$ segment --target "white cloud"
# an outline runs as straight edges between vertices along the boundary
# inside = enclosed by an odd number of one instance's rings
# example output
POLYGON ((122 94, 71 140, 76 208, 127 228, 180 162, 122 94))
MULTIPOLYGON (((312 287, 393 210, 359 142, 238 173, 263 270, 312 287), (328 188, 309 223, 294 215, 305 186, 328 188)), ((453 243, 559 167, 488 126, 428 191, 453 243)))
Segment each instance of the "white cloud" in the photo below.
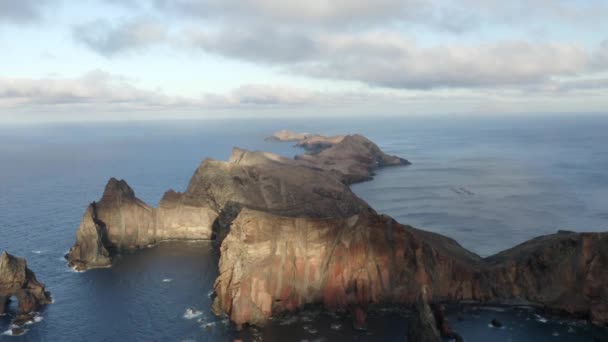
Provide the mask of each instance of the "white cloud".
POLYGON ((443 87, 467 87, 524 85, 544 82, 555 76, 570 76, 586 71, 590 62, 590 57, 583 47, 575 44, 561 43, 532 43, 525 41, 503 41, 477 45, 456 43, 433 46, 420 46, 416 41, 396 32, 371 32, 357 35, 321 33, 304 34, 279 31, 267 27, 253 30, 227 30, 214 34, 205 34, 194 36, 193 43, 200 48, 232 58, 281 66, 287 71, 319 78, 359 81, 369 85, 395 88, 418 89, 427 89, 443 87))
POLYGON ((0 79, 0 106, 11 107, 38 105, 50 106, 54 105, 87 104, 125 104, 155 106, 188 104, 190 102, 182 98, 168 96, 159 91, 150 91, 139 89, 130 84, 125 78, 97 70, 76 78, 13 79, 0 79))

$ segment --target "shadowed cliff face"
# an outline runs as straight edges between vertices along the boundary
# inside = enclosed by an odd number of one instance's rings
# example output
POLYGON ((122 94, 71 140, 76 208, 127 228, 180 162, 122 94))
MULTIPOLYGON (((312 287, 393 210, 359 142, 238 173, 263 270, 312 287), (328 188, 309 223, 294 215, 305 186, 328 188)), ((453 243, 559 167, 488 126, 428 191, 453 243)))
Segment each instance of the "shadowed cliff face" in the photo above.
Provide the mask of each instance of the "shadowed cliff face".
POLYGON ((30 314, 37 312, 42 305, 51 303, 50 293, 45 290, 44 284, 38 282, 34 273, 27 267, 27 263, 24 259, 15 257, 4 251, 0 256, 0 315, 5 313, 6 308, 9 299, 13 296, 17 298, 19 311, 12 323, 16 325, 22 325, 30 319, 30 314))
POLYGON ((392 218, 378 214, 348 188, 347 184, 369 179, 375 169, 386 166, 410 164, 404 159, 384 154, 376 145, 360 135, 338 137, 306 137, 313 152, 290 159, 268 153, 247 151, 235 148, 228 161, 205 160, 195 172, 185 192, 168 191, 155 209, 139 200, 125 182, 111 179, 100 201, 89 205, 77 234, 77 240, 67 257, 71 265, 79 269, 109 266, 113 255, 123 250, 137 248, 168 239, 215 239, 220 247, 219 276, 216 281, 214 311, 227 313, 236 324, 264 324, 272 315, 296 310, 308 304, 321 304, 332 310, 352 310, 360 325, 364 325, 365 309, 371 304, 414 304, 423 292, 428 301, 476 300, 485 303, 537 303, 558 310, 590 317, 597 324, 608 324, 608 272, 603 272, 608 266, 608 239, 606 234, 586 234, 564 233, 538 238, 492 257, 484 259, 464 249, 452 239, 397 223, 392 218))
POLYGON ((77 233, 76 243, 70 250, 66 256, 70 266, 78 270, 111 266, 113 255, 123 250, 135 249, 144 247, 165 240, 189 240, 210 239, 212 235, 212 225, 217 216, 216 212, 207 207, 199 207, 183 204, 182 195, 171 191, 166 193, 160 203, 158 208, 152 208, 136 197, 134 192, 125 181, 112 178, 107 184, 102 197, 100 201, 91 203, 86 210, 77 233))

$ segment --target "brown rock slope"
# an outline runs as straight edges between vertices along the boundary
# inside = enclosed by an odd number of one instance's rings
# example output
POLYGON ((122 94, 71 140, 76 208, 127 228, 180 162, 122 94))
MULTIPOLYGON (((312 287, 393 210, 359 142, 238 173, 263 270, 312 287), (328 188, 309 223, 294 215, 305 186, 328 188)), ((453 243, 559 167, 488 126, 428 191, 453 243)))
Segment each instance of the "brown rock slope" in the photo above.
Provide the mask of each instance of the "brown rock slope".
POLYGON ((32 313, 39 310, 42 305, 51 303, 50 293, 45 290, 44 284, 38 282, 34 273, 27 267, 27 263, 24 259, 15 257, 4 251, 0 256, 0 314, 4 314, 9 299, 14 296, 18 301, 18 315, 15 321, 20 320, 32 313))
POLYGON ((306 139, 299 142, 298 145, 312 152, 305 154, 296 156, 296 159, 307 165, 325 170, 340 176, 343 182, 347 184, 370 180, 374 170, 388 166, 394 166, 409 165, 410 162, 402 158, 385 154, 378 146, 368 139, 360 135, 346 135, 348 136, 328 137, 319 137, 306 139))

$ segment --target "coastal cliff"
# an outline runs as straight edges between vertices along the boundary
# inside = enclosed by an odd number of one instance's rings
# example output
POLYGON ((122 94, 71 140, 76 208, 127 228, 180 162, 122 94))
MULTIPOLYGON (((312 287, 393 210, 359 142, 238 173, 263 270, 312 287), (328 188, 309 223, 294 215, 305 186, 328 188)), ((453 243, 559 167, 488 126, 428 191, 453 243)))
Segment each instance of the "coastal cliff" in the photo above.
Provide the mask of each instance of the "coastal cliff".
POLYGON ((608 233, 576 233, 564 232, 535 239, 486 259, 464 249, 452 239, 399 223, 387 216, 379 214, 350 190, 348 184, 370 179, 377 168, 410 164, 406 159, 386 154, 371 141, 360 135, 329 137, 285 134, 280 140, 294 140, 308 152, 291 159, 268 153, 234 149, 228 161, 206 160, 198 167, 184 192, 167 191, 156 209, 140 201, 125 181, 110 179, 101 199, 87 208, 74 245, 67 256, 71 266, 81 269, 110 266, 113 256, 124 250, 139 248, 168 239, 214 239, 220 251, 219 275, 215 282, 214 312, 227 314, 237 326, 248 324, 264 325, 272 315, 295 311, 309 304, 321 304, 331 310, 350 310, 358 326, 365 326, 365 311, 373 304, 415 304, 422 295, 430 302, 471 300, 483 303, 527 303, 586 317, 599 325, 608 324, 608 273, 601 271, 608 267, 608 233))
POLYGON ((27 266, 25 259, 13 256, 4 251, 0 256, 0 315, 5 314, 8 302, 11 297, 15 297, 18 302, 18 311, 16 316, 11 323, 15 326, 21 326, 33 320, 33 315, 44 305, 51 303, 51 297, 49 292, 45 290, 45 285, 41 283, 37 280, 35 274, 27 266))
POLYGON ((221 245, 220 274, 215 283, 216 299, 215 307, 219 307, 237 324, 251 323, 262 326, 272 315, 296 310, 308 304, 323 304, 327 309, 345 311, 366 308, 372 304, 415 304, 424 289, 431 301, 477 301, 481 303, 521 303, 542 305, 550 309, 588 318, 600 325, 608 323, 607 268, 608 233, 560 233, 539 238, 489 258, 483 259, 467 251, 451 239, 400 224, 388 217, 369 212, 342 219, 320 220, 278 217, 264 213, 243 210, 233 222, 230 232, 221 245))

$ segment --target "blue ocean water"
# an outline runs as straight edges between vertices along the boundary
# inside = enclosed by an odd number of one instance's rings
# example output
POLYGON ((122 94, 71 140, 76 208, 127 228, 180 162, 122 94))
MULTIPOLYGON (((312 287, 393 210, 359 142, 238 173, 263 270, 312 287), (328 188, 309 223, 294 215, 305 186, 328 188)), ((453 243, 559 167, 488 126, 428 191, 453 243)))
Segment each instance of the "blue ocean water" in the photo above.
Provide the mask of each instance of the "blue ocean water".
MULTIPOLYGON (((372 315, 368 333, 353 332, 349 318, 311 310, 296 316, 273 321, 267 328, 235 332, 225 320, 211 316, 209 295, 217 272, 217 254, 208 243, 168 243, 121 258, 113 268, 76 273, 67 268, 62 257, 74 242, 75 232, 88 202, 98 199, 109 177, 125 178, 143 201, 155 206, 166 189, 183 190, 197 166, 205 158, 226 159, 233 146, 274 152, 289 156, 300 152, 287 143, 265 142, 264 137, 282 128, 327 134, 354 132, 365 134, 387 152, 408 158, 414 165, 380 170, 373 181, 354 185, 353 190, 379 211, 388 214, 405 223, 451 236, 473 251, 485 257, 530 238, 564 229, 579 231, 608 231, 608 116, 546 117, 461 117, 437 116, 400 118, 285 120, 267 119, 6 125, 0 126, 0 249, 27 258, 29 266, 52 293, 56 302, 43 310, 41 322, 28 327, 28 333, 19 337, 0 336, 0 340, 31 341, 221 341, 238 338, 269 341, 334 340, 403 340, 406 330, 402 313, 389 310, 372 315), (198 317, 183 315, 190 306, 202 311, 198 317)), ((608 336, 605 331, 579 322, 541 319, 526 311, 454 311, 454 326, 470 341, 530 341, 534 340, 589 341, 594 336, 608 336), (489 329, 488 322, 495 316, 504 321, 505 329, 489 329)), ((0 317, 0 332, 7 330, 10 317, 0 317)))

